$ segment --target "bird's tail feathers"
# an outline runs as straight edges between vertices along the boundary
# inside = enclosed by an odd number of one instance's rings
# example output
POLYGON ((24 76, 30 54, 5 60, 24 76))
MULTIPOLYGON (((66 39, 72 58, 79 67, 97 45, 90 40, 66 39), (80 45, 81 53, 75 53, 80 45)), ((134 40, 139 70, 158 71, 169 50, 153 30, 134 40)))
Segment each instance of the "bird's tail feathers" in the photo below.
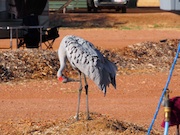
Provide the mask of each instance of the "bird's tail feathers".
POLYGON ((104 61, 103 65, 98 65, 97 67, 99 68, 93 68, 93 66, 88 70, 93 72, 92 73, 92 75, 90 71, 90 74, 88 76, 94 81, 99 88, 99 89, 103 91, 104 95, 106 95, 106 90, 107 86, 109 87, 110 82, 114 87, 115 89, 116 87, 116 82, 115 78, 117 69, 115 65, 116 64, 114 64, 108 60, 104 59, 104 61))
POLYGON ((116 80, 114 76, 112 79, 111 77, 111 83, 116 90, 116 80))
POLYGON ((106 76, 103 76, 109 80, 108 81, 114 86, 115 90, 116 88, 116 76, 117 68, 115 64, 106 59, 105 58, 105 62, 104 66, 105 64, 103 74, 104 75, 104 72, 108 73, 106 75, 105 73, 106 76))
POLYGON ((107 59, 105 59, 105 65, 104 63, 105 67, 104 65, 105 68, 109 73, 116 74, 117 68, 115 64, 111 62, 107 59))
POLYGON ((105 97, 106 95, 106 87, 108 87, 104 84, 98 86, 99 88, 100 89, 101 89, 104 94, 105 97))

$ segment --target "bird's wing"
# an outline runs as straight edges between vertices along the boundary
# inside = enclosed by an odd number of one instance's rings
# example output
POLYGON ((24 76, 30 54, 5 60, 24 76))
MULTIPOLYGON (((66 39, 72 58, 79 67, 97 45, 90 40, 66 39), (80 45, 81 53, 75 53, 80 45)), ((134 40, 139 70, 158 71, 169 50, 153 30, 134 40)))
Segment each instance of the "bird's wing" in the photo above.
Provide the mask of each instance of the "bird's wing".
POLYGON ((79 37, 71 35, 69 35, 68 37, 67 35, 67 40, 66 40, 67 42, 66 49, 68 53, 66 54, 70 57, 76 58, 78 57, 82 57, 82 58, 84 62, 87 58, 94 57, 98 57, 99 60, 103 62, 104 62, 104 58, 102 54, 96 49, 92 43, 79 37))

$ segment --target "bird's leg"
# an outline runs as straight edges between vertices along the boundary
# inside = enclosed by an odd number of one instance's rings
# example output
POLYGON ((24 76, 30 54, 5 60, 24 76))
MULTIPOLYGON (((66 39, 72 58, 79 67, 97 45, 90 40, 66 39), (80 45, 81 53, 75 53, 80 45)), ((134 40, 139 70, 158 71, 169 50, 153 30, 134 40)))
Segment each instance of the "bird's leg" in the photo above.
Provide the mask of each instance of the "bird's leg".
POLYGON ((82 89, 82 85, 81 72, 79 72, 79 83, 80 83, 78 97, 78 104, 77 109, 76 120, 79 120, 79 114, 80 102, 82 89))
POLYGON ((86 98, 86 102, 87 116, 87 120, 91 119, 90 118, 89 115, 89 111, 88 98, 88 85, 87 80, 85 74, 84 74, 85 88, 86 98))

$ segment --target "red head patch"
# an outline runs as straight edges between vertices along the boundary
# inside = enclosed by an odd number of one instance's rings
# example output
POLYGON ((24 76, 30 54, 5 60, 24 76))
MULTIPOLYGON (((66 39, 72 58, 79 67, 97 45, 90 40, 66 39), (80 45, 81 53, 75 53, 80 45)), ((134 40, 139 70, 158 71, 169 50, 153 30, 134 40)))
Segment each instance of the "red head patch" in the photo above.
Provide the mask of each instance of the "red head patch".
POLYGON ((61 83, 64 79, 61 75, 58 79, 61 83))

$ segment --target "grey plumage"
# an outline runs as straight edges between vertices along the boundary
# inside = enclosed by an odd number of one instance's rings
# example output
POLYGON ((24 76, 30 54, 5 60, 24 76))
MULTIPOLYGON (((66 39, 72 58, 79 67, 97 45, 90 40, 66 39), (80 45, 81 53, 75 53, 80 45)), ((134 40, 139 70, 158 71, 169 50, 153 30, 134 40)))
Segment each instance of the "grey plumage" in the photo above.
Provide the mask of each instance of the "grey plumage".
POLYGON ((62 72, 65 67, 66 59, 67 58, 74 69, 75 69, 79 71, 79 73, 83 73, 84 75, 89 77, 99 88, 101 90, 106 94, 106 90, 107 86, 109 86, 110 82, 116 89, 116 74, 117 68, 114 63, 111 62, 100 53, 100 51, 95 48, 93 44, 86 40, 77 36, 69 35, 63 38, 60 44, 59 51, 58 49, 58 54, 60 62, 60 67, 57 74, 58 78, 63 77, 67 79, 65 80, 69 80, 67 78, 63 76, 62 72))
MULTIPOLYGON (((82 38, 76 36, 70 35, 63 37, 58 53, 59 57, 64 57, 62 58, 66 57, 61 55, 66 55, 73 68, 78 70, 83 73, 87 76, 92 80, 93 80, 95 84, 99 87, 99 89, 103 90, 104 94, 106 94, 106 87, 109 86, 110 82, 116 89, 116 82, 115 80, 117 68, 116 68, 115 64, 114 64, 104 57, 103 56, 100 52, 100 51, 95 48, 93 44, 87 41, 82 38)), ((59 73, 58 76, 59 78, 59 73)))

